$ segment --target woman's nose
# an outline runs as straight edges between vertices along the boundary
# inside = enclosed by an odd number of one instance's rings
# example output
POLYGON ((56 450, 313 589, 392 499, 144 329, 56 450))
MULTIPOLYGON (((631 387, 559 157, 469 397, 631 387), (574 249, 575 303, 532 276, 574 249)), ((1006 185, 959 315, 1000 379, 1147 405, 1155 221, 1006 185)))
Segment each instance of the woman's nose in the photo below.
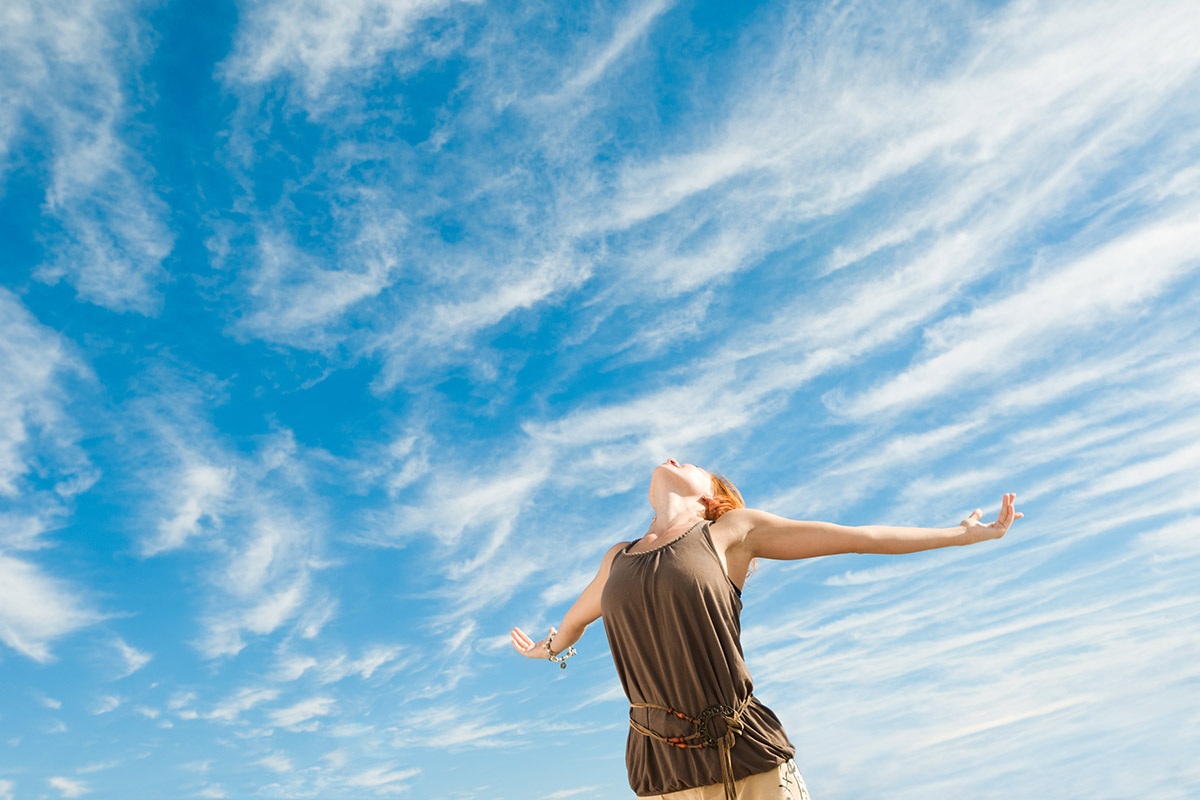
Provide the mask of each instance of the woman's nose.
POLYGON ((668 464, 669 463, 677 467, 679 466, 679 463, 674 459, 672 458, 668 460, 668 464))

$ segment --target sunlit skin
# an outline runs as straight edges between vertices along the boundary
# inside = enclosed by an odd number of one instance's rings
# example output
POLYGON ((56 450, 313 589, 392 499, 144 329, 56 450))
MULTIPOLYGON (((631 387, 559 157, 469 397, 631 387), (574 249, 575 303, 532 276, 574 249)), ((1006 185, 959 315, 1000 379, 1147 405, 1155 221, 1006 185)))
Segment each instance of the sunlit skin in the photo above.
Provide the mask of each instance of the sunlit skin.
MULTIPOLYGON (((741 589, 754 558, 793 560, 848 553, 902 554, 1002 538, 1014 521, 1025 516, 1014 509, 1015 493, 1005 493, 995 522, 982 523, 982 510, 977 508, 956 526, 945 528, 900 527, 880 525, 848 526, 825 522, 792 520, 762 510, 747 508, 730 510, 710 525, 710 534, 728 576, 741 589)), ((704 514, 706 504, 713 502, 711 473, 699 467, 670 459, 653 470, 648 494, 656 515, 645 533, 629 550, 635 553, 658 547, 686 533, 704 514)), ((579 640, 587 626, 601 617, 601 596, 614 557, 628 542, 614 544, 603 558, 597 574, 568 611, 559 627, 537 642, 516 626, 511 632, 511 642, 517 652, 534 659, 548 659, 547 640, 553 634, 553 651, 561 652, 579 640)))

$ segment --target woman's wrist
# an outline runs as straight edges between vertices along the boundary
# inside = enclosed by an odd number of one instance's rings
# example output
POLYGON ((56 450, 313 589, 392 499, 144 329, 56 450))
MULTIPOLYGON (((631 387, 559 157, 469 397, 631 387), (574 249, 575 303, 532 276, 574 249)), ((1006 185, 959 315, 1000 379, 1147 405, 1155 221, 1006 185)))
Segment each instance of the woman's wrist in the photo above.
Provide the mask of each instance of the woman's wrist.
POLYGON ((554 639, 558 632, 555 628, 551 627, 550 632, 544 642, 544 651, 547 659, 558 664, 565 670, 566 666, 565 660, 577 654, 575 648, 570 644, 568 644, 560 650, 554 650, 554 639))

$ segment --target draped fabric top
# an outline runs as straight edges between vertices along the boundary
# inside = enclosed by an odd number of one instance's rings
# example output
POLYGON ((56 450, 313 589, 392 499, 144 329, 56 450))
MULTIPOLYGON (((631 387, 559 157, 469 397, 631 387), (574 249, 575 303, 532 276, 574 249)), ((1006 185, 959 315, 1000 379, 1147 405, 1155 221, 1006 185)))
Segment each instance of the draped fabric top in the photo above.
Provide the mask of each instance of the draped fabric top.
MULTIPOLYGON (((604 626, 620 681, 630 703, 653 703, 672 707, 694 717, 718 702, 734 709, 754 690, 740 643, 741 594, 725 572, 709 532, 710 521, 701 522, 681 536, 646 552, 630 553, 630 544, 615 555, 601 599, 604 626)), ((631 788, 638 796, 650 796, 722 782, 717 748, 680 749, 630 729, 625 754, 631 788)), ((774 713, 754 698, 743 716, 744 729, 731 751, 734 780, 773 769, 794 756, 795 750, 774 713)), ((631 709, 632 720, 667 737, 686 736, 694 731, 693 725, 659 709, 631 709)))

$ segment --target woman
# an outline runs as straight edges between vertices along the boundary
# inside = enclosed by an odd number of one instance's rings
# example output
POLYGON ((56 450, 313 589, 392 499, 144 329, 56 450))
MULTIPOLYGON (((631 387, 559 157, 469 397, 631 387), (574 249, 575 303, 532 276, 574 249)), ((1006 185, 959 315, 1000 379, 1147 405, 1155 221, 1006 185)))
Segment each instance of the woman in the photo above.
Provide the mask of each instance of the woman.
POLYGON ((596 576, 566 614, 559 628, 537 643, 516 627, 511 634, 513 646, 526 657, 564 661, 589 624, 602 616, 616 669, 631 706, 626 758, 631 787, 638 796, 677 800, 809 800, 806 787, 792 759, 795 751, 776 716, 754 697, 740 642, 741 590, 755 558, 791 560, 844 553, 901 554, 1000 538, 1021 514, 1014 511, 1014 494, 1005 494, 997 521, 983 525, 979 508, 954 528, 859 526, 792 520, 745 506, 738 490, 726 480, 696 466, 671 459, 654 469, 648 495, 657 515, 640 540, 615 544, 605 555, 596 576))

